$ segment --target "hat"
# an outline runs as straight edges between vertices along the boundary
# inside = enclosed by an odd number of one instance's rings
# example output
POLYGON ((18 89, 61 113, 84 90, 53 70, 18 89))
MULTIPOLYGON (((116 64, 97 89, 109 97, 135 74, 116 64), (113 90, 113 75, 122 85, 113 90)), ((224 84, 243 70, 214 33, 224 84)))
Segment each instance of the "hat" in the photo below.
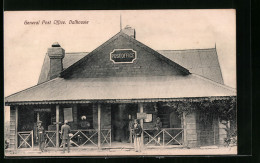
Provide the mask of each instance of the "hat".
POLYGON ((68 122, 68 120, 65 120, 64 123, 67 124, 68 122))
POLYGON ((160 120, 160 117, 157 117, 156 120, 160 120))

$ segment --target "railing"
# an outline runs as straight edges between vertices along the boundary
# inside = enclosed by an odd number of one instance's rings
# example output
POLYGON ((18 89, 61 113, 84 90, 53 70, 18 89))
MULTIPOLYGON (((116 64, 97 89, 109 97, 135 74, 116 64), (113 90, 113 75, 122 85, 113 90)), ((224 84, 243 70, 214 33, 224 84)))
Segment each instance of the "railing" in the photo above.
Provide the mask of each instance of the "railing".
POLYGON ((71 141, 71 144, 77 146, 77 147, 87 145, 85 144, 90 143, 96 146, 97 146, 97 141, 96 143, 98 132, 98 131, 94 129, 90 129, 86 130, 73 130, 71 131, 73 135, 74 136, 70 137, 71 141))
POLYGON ((33 148, 34 144, 33 139, 33 130, 31 131, 22 131, 17 133, 18 139, 18 149, 21 148, 26 148, 30 147, 28 148, 33 148))
POLYGON ((101 129, 101 139, 103 139, 101 143, 102 145, 105 144, 109 144, 107 145, 111 146, 111 129, 101 129))
POLYGON ((45 147, 55 147, 56 145, 56 131, 45 131, 46 135, 45 147))
MULTIPOLYGON (((177 146, 183 145, 183 135, 184 129, 182 128, 164 128, 159 131, 159 133, 157 130, 157 132, 153 129, 144 129, 143 132, 144 145, 148 146, 149 145, 167 146, 174 145, 179 145, 177 146), (160 136, 160 141, 158 141, 158 139, 160 136)), ((130 132, 130 137, 132 132, 133 134, 133 132, 134 131, 130 132)), ((131 142, 133 142, 132 140, 131 142)))
MULTIPOLYGON (((70 137, 70 141, 72 145, 79 147, 82 147, 87 145, 91 145, 98 146, 98 130, 94 129, 89 129, 85 130, 73 130, 71 131, 73 135, 70 137)), ((111 146, 111 129, 102 129, 101 132, 101 144, 107 144, 111 146)))

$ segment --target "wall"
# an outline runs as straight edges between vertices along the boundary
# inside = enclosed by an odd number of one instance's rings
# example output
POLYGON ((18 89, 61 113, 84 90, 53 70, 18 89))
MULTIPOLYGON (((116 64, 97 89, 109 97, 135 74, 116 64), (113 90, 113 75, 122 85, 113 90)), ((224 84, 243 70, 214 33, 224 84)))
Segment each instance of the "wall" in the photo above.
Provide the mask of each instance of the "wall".
POLYGON ((10 108, 10 147, 8 148, 15 149, 16 135, 17 131, 16 130, 16 113, 15 108, 16 107, 12 106, 10 108))
POLYGON ((224 145, 224 139, 227 138, 227 133, 225 129, 226 129, 226 126, 225 125, 221 123, 221 121, 218 122, 219 126, 219 130, 218 128, 219 134, 219 140, 218 141, 219 145, 224 145))
POLYGON ((185 116, 184 127, 186 130, 186 143, 188 147, 196 147, 198 142, 196 141, 198 141, 197 136, 197 131, 196 116, 196 112, 193 112, 185 116))
POLYGON ((210 115, 212 116, 212 118, 207 119, 211 121, 206 123, 202 121, 201 120, 202 113, 201 113, 197 111, 190 114, 186 115, 184 124, 184 128, 186 128, 186 145, 189 147, 204 146, 219 145, 223 144, 224 138, 226 137, 226 133, 224 129, 226 127, 222 124, 223 125, 219 124, 218 117, 214 115, 210 115))

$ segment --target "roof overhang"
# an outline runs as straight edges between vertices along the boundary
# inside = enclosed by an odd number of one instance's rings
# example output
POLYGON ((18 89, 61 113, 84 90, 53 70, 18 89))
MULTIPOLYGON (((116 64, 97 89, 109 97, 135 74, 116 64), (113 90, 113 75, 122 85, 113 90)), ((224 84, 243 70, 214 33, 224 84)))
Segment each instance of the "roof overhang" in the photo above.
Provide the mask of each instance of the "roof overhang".
POLYGON ((227 100, 236 98, 236 96, 215 96, 211 97, 202 97, 184 98, 168 98, 150 99, 107 99, 89 100, 65 100, 47 101, 28 101, 6 102, 5 104, 6 106, 23 105, 43 105, 50 104, 54 105, 67 104, 76 104, 95 103, 140 103, 159 102, 169 102, 184 101, 193 102, 206 101, 223 100, 227 100))

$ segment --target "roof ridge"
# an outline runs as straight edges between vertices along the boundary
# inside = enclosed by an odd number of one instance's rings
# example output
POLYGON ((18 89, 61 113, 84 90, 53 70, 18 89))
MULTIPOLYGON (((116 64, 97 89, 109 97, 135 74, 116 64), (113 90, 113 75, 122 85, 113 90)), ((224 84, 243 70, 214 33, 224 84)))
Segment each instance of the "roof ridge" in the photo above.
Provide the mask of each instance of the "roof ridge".
POLYGON ((195 74, 193 73, 192 75, 199 78, 209 82, 217 86, 221 87, 230 91, 232 91, 236 93, 237 93, 236 89, 231 87, 224 84, 221 84, 209 79, 204 77, 200 75, 195 74))

